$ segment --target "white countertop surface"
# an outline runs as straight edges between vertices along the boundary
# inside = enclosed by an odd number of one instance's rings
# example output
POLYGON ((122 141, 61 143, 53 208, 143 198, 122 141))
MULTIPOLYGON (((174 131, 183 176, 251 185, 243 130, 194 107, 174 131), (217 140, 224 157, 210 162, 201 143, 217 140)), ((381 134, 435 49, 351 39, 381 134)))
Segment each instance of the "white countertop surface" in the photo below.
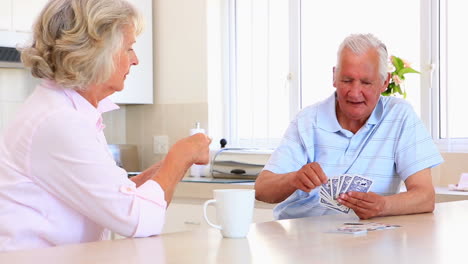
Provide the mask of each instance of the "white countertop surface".
MULTIPOLYGON (((233 188, 250 189, 254 188, 255 181, 250 180, 244 181, 235 180, 232 182, 228 179, 199 178, 185 177, 178 185, 175 192, 174 199, 175 202, 180 201, 186 201, 192 199, 201 201, 202 200, 212 199, 214 189, 231 189, 233 188)), ((463 200, 468 200, 468 192, 458 191, 450 191, 447 186, 435 186, 436 198, 436 202, 445 202, 463 200)), ((272 208, 277 204, 269 204, 257 201, 255 206, 258 208, 272 208)), ((400 191, 405 191, 404 186, 400 191)))
POLYGON ((194 231, 168 234, 149 238, 115 240, 57 247, 53 248, 0 253, 0 263, 112 263, 230 263, 342 263, 352 264, 375 263, 422 263, 426 264, 437 263, 466 263, 466 237, 468 237, 468 201, 438 203, 434 213, 375 218, 371 222, 400 225, 401 227, 389 230, 371 231, 364 235, 353 235, 332 233, 328 232, 348 221, 358 221, 354 215, 337 215, 294 219, 252 224, 249 235, 244 239, 223 239, 217 229, 198 229, 194 231))
POLYGON ((231 184, 239 184, 250 183, 252 186, 255 182, 255 180, 249 179, 232 179, 222 178, 202 177, 186 177, 182 179, 182 182, 188 182, 207 183, 212 183, 231 184))

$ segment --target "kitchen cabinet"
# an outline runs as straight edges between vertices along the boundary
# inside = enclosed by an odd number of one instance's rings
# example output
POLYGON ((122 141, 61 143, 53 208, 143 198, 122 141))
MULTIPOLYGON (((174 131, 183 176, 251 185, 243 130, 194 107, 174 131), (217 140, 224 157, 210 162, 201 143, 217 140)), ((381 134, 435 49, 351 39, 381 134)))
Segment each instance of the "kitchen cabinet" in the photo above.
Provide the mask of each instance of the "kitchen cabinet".
MULTIPOLYGON (((30 33, 32 29, 32 26, 36 20, 39 15, 40 11, 46 4, 49 0, 33 0, 35 1, 27 0, 11 0, 11 5, 12 9, 11 10, 12 14, 11 18, 12 24, 12 30, 19 32, 26 32, 30 33)), ((1 0, 4 1, 9 1, 7 0, 1 0)))
POLYGON ((153 56, 152 9, 152 0, 127 0, 134 4, 140 11, 145 19, 144 28, 141 34, 137 37, 136 42, 133 46, 139 60, 139 64, 130 68, 130 72, 127 76, 125 82, 125 87, 123 91, 115 93, 111 96, 112 101, 119 104, 153 104, 153 56))
MULTIPOLYGON (((216 181, 210 182, 200 182, 194 181, 189 177, 178 184, 174 194, 174 198, 167 211, 166 218, 166 222, 162 233, 169 233, 193 230, 199 228, 211 228, 205 221, 203 215, 203 203, 208 200, 213 198, 213 190, 218 189, 254 189, 254 183, 229 183, 228 179, 225 184, 216 181)), ((253 223, 265 222, 274 220, 272 210, 275 204, 267 204, 256 200, 253 218, 253 223)), ((216 211, 213 206, 209 206, 207 211, 209 218, 212 222, 216 223, 216 211)))
MULTIPOLYGON (((139 65, 131 67, 130 72, 125 81, 125 90, 114 94, 110 97, 115 103, 122 104, 153 104, 153 74, 152 9, 152 0, 127 0, 138 8, 145 19, 143 32, 137 37, 137 41, 133 47, 139 59, 139 65)), ((0 0, 0 46, 13 47, 22 46, 28 42, 31 37, 32 26, 40 12, 49 0, 0 0)))
POLYGON ((49 0, 36 0, 32 1, 28 0, 0 0, 1 7, 0 8, 0 46, 15 47, 18 45, 23 45, 29 41, 31 37, 32 26, 39 14, 39 12, 47 2, 49 0))
MULTIPOLYGON (((218 189, 253 189, 253 183, 238 183, 222 184, 218 182, 209 182, 199 183, 191 181, 191 179, 185 179, 179 183, 175 191, 173 199, 167 210, 165 225, 162 232, 167 233, 180 232, 193 230, 201 228, 213 228, 204 221, 203 210, 203 205, 206 200, 212 199, 213 195, 213 190, 218 189)), ((274 221, 273 214, 273 207, 277 204, 267 204, 256 200, 253 218, 253 222, 256 223, 274 221)), ((216 210, 214 206, 208 206, 207 211, 209 219, 216 224, 217 223, 216 214, 216 210)), ((123 237, 114 234, 113 238, 118 239, 123 237)))
MULTIPOLYGON (((206 222, 203 215, 203 203, 171 203, 167 210, 166 217, 166 222, 162 233, 170 233, 194 230, 200 228, 212 228, 206 222)), ((272 209, 254 208, 253 221, 255 223, 265 222, 274 220, 273 216, 272 209)), ((211 222, 217 225, 216 210, 214 206, 208 206, 207 210, 207 214, 211 222)))
MULTIPOLYGON (((166 214, 166 219, 162 234, 189 231, 201 228, 213 228, 208 225, 204 219, 203 212, 203 201, 197 202, 189 201, 191 202, 172 202, 168 208, 166 214)), ((259 223, 263 222, 274 221, 272 209, 264 208, 254 208, 253 223, 259 223)), ((208 206, 207 210, 207 214, 210 220, 215 224, 217 224, 216 214, 216 210, 214 206, 208 206)), ((112 235, 112 239, 119 239, 126 238, 114 233, 112 235)))
POLYGON ((39 14, 39 10, 41 10, 48 0, 36 0, 32 1, 28 0, 0 0, 1 7, 0 10, 0 30, 5 31, 9 31, 23 33, 30 33, 32 25, 39 14))
POLYGON ((0 30, 6 31, 10 29, 11 27, 11 16, 12 18, 11 11, 11 1, 5 0, 0 0, 1 5, 2 3, 2 8, 0 8, 0 30))
MULTIPOLYGON (((200 204, 192 204, 172 203, 168 208, 166 214, 166 221, 164 226, 163 233, 171 233, 176 232, 189 231, 200 228, 206 228, 210 227, 205 221, 203 217, 203 206, 200 204)), ((208 216, 211 221, 216 221, 216 215, 214 207, 210 206, 207 211, 208 212, 208 216)))
MULTIPOLYGON (((254 183, 235 183, 205 182, 198 182, 194 181, 190 178, 184 179, 178 185, 174 194, 174 198, 167 211, 166 218, 166 223, 163 232, 167 233, 185 231, 201 228, 206 228, 210 227, 205 221, 203 215, 203 204, 206 200, 213 199, 213 190, 218 189, 254 189, 254 183)), ((261 222, 274 221, 272 209, 276 204, 267 204, 256 200, 253 218, 253 222, 257 223, 261 222)), ((212 222, 216 222, 216 209, 212 206, 208 206, 208 214, 212 222)))

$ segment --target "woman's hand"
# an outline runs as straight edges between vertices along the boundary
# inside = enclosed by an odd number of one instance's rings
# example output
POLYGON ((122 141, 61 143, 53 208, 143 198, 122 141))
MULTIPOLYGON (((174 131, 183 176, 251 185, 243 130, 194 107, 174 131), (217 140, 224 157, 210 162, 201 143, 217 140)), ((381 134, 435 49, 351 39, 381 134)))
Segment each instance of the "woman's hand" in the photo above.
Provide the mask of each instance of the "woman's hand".
POLYGON ((174 153, 174 154, 181 159, 186 159, 185 161, 189 166, 193 164, 207 164, 209 161, 209 146, 211 142, 211 138, 209 138, 206 134, 198 133, 191 136, 182 139, 177 142, 173 146, 170 151, 174 153))
POLYGON ((210 138, 204 134, 200 133, 184 138, 176 142, 172 147, 162 163, 160 168, 156 170, 156 174, 152 179, 159 183, 165 193, 165 197, 168 204, 170 203, 177 183, 182 179, 188 168, 194 164, 207 164, 209 161, 209 146, 211 142, 210 138))

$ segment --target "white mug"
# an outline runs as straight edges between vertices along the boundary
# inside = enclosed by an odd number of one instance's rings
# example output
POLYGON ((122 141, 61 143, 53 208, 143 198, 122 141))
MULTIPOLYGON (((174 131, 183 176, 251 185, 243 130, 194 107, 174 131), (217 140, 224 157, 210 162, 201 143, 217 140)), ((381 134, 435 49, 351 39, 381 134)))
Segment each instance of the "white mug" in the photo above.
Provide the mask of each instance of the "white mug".
POLYGON ((221 230, 222 236, 230 238, 242 238, 247 236, 252 221, 255 197, 255 190, 243 189, 218 189, 213 191, 214 199, 206 201, 203 206, 204 216, 205 219, 208 224, 213 227, 221 230), (217 220, 219 225, 214 224, 207 218, 207 206, 213 203, 216 207, 217 220))

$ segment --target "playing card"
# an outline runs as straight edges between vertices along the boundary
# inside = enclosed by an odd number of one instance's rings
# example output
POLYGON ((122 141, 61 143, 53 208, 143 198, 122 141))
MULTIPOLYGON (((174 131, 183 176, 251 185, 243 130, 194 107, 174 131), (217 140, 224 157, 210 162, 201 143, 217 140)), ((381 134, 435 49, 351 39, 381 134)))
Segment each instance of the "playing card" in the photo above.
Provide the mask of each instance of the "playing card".
POLYGON ((351 209, 337 202, 337 198, 341 193, 345 193, 349 191, 368 192, 372 184, 372 180, 362 176, 358 175, 351 175, 345 174, 337 177, 333 177, 328 179, 327 183, 321 185, 319 193, 320 196, 319 201, 320 204, 328 208, 338 211, 342 213, 349 213, 350 210, 351 209))
POLYGON ((338 185, 339 179, 337 178, 332 178, 331 181, 331 197, 336 200, 338 192, 338 185))
POLYGON ((323 198, 320 198, 320 203, 326 207, 340 212, 343 213, 349 213, 350 210, 351 209, 342 205, 339 205, 335 202, 337 201, 330 201, 323 198))
POLYGON ((373 222, 353 222, 349 223, 345 223, 337 229, 350 229, 361 230, 372 231, 379 230, 394 229, 398 227, 400 227, 400 225, 388 224, 373 222))
POLYGON ((342 184, 343 180, 343 175, 341 175, 338 177, 337 192, 337 196, 335 197, 338 197, 340 188, 342 184))
POLYGON ((400 227, 399 225, 395 225, 379 223, 371 222, 353 222, 349 223, 345 223, 335 229, 334 229, 327 232, 333 233, 352 234, 356 235, 361 234, 366 234, 370 231, 381 230, 392 229, 400 227))
POLYGON ((343 193, 346 191, 350 183, 351 183, 354 176, 350 175, 344 175, 340 178, 342 178, 342 183, 339 189, 338 194, 339 195, 343 193))
POLYGON ((360 192, 368 192, 373 182, 372 180, 359 175, 355 175, 352 179, 350 183, 345 192, 353 191, 360 192))
POLYGON ((330 201, 322 197, 321 197, 319 201, 320 203, 328 207, 334 207, 335 205, 334 206, 333 202, 330 201))
POLYGON ((325 198, 327 200, 332 200, 332 199, 326 191, 325 192, 323 188, 322 187, 319 193, 321 198, 322 197, 325 198))
POLYGON ((352 234, 355 235, 367 234, 368 231, 364 229, 356 228, 340 227, 330 231, 332 233, 352 234))
POLYGON ((331 192, 330 179, 328 179, 327 182, 328 183, 322 184, 321 189, 322 190, 326 193, 329 195, 327 196, 331 198, 331 192))

